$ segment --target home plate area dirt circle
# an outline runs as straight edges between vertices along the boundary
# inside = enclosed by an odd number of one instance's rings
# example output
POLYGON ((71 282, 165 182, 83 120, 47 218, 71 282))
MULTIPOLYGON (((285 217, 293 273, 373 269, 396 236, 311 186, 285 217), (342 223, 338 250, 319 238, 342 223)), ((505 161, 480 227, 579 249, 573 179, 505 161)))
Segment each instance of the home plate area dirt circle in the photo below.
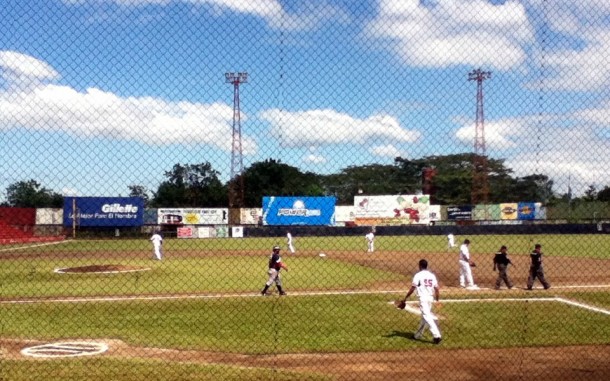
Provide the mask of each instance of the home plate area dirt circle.
POLYGON ((65 357, 88 356, 100 354, 106 352, 109 348, 106 343, 94 342, 65 342, 49 343, 28 347, 21 350, 21 354, 25 356, 48 358, 65 357))
POLYGON ((129 266, 121 265, 108 264, 106 265, 94 265, 75 267, 62 268, 58 268, 54 270, 55 273, 64 274, 72 274, 95 273, 105 274, 134 272, 143 271, 147 271, 151 269, 146 267, 129 266))

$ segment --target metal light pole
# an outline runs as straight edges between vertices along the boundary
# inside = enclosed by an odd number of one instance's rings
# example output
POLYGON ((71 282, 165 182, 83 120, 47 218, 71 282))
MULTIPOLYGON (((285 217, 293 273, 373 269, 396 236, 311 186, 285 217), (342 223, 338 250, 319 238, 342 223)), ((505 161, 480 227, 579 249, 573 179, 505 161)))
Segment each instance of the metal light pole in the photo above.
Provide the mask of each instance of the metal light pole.
POLYGON ((243 206, 244 198, 243 169, 242 137, 240 118, 240 107, 239 86, 243 83, 247 83, 248 77, 248 72, 229 72, 225 74, 225 82, 233 84, 234 89, 233 112, 232 136, 231 159, 231 169, 228 193, 229 199, 229 208, 238 208, 243 206))
POLYGON ((484 126, 483 95, 483 82, 491 77, 491 71, 483 71, 477 68, 468 74, 468 81, 477 81, 476 112, 475 137, 474 142, 473 175, 473 180, 471 192, 471 201, 473 205, 481 203, 488 204, 489 189, 488 176, 488 165, 486 153, 485 133, 484 126))

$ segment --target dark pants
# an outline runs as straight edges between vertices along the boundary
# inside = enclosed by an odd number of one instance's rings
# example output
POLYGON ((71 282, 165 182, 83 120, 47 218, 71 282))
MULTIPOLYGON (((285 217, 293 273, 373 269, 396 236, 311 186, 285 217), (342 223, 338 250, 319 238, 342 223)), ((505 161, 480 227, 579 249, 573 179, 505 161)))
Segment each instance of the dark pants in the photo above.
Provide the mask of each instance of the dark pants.
POLYGON ((501 264, 497 264, 498 276, 495 285, 495 289, 499 289, 503 281, 509 289, 513 287, 513 286, 512 282, 508 276, 507 271, 508 265, 501 264))
POLYGON ((550 288, 550 284, 546 281, 544 274, 544 271, 542 266, 538 267, 531 266, 530 268, 529 275, 527 282, 527 287, 528 289, 532 289, 534 281, 537 277, 541 283, 545 289, 546 289, 550 288))

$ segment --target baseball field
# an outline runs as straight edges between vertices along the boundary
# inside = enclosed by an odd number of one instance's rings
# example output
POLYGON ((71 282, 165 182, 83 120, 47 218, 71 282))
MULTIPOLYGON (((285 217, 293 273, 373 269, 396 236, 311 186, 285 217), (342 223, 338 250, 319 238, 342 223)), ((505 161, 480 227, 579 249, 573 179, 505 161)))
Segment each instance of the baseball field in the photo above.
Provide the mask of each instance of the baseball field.
POLYGON ((610 376, 610 239, 609 235, 497 235, 471 236, 471 254, 478 267, 472 268, 479 290, 463 290, 458 283, 457 248, 448 249, 444 236, 378 236, 375 253, 367 253, 363 237, 296 237, 296 254, 286 252, 283 238, 182 240, 165 239, 163 261, 154 261, 149 240, 71 240, 51 244, 0 246, 0 380, 63 380, 310 380, 433 379, 456 380, 491 379, 607 380, 610 376), (406 310, 397 310, 391 302, 405 295, 420 258, 426 258, 441 284, 441 303, 434 306, 444 340, 435 346, 428 331, 420 341, 411 337, 419 322, 416 296, 412 296, 406 310), (283 246, 282 258, 289 270, 281 272, 287 296, 261 296, 271 246, 283 246), (537 282, 533 291, 525 290, 531 248, 538 242, 543 245, 545 271, 552 288, 544 291, 537 282), (508 271, 516 287, 494 291, 493 254, 504 243, 514 264, 508 271), (76 346, 92 353, 73 352, 76 346))

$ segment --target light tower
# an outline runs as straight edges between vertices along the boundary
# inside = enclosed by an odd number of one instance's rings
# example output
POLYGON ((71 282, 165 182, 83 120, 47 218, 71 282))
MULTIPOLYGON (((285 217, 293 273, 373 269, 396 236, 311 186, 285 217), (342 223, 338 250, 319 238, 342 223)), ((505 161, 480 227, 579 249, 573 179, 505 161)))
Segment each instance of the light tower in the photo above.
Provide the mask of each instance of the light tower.
POLYGON ((243 206, 244 198, 243 169, 243 159, 240 116, 240 106, 239 87, 241 83, 246 83, 248 78, 248 72, 227 72, 225 76, 226 83, 232 83, 234 88, 233 113, 232 136, 231 159, 231 168, 228 193, 229 199, 229 208, 238 208, 243 206))
POLYGON ((473 171, 473 179, 471 191, 471 201, 472 205, 483 204, 487 204, 489 194, 488 171, 488 165, 486 153, 484 122, 483 93, 483 82, 491 77, 491 71, 482 71, 480 68, 472 71, 468 75, 468 81, 477 81, 476 110, 475 135, 474 144, 473 171))

